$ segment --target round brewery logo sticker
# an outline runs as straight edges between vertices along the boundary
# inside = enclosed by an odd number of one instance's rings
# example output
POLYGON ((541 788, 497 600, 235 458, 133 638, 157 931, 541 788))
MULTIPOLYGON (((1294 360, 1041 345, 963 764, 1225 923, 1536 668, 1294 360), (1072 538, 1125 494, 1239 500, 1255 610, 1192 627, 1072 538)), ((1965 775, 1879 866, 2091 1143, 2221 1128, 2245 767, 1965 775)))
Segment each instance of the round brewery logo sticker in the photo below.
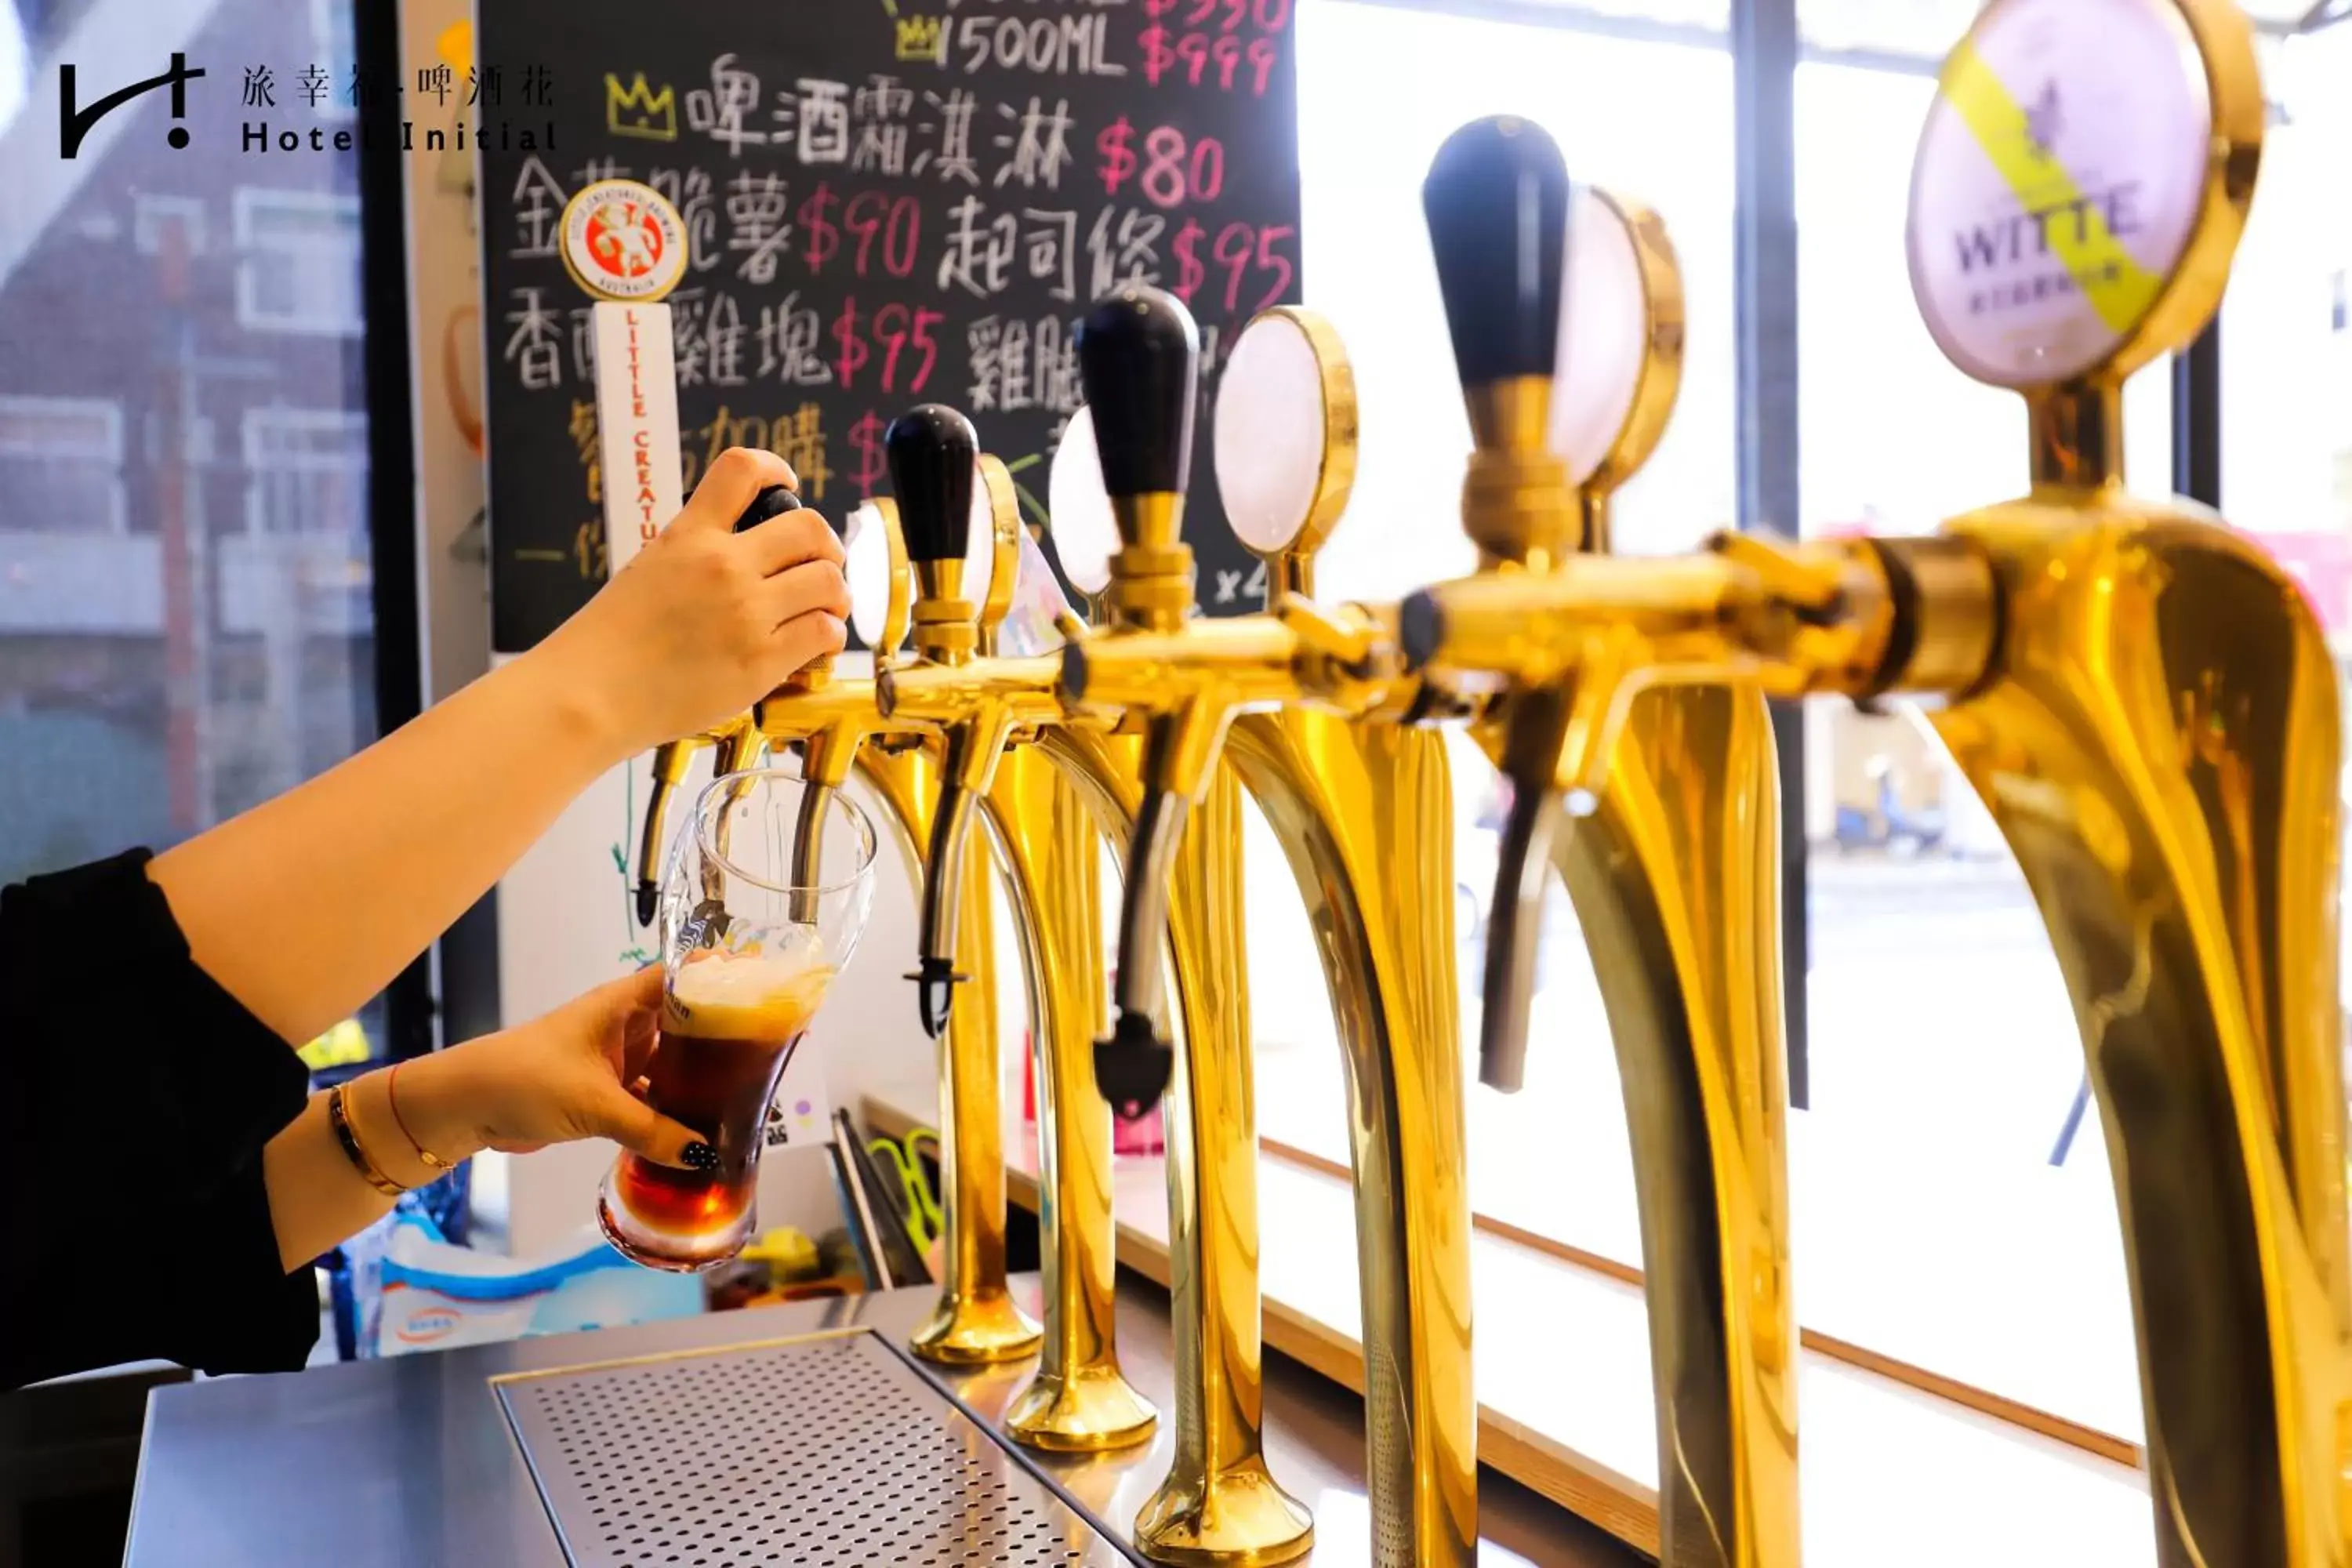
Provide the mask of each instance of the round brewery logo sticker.
POLYGON ((632 180, 614 179, 592 183, 573 195, 562 212, 562 249, 567 268, 581 288, 604 300, 648 303, 661 300, 682 280, 689 257, 685 226, 677 209, 652 187, 632 180))
POLYGON ((1915 297, 1935 340, 1958 368, 1980 381, 2015 388, 2062 382, 2104 364, 2148 316, 2187 247, 2202 207, 2213 113, 2202 64, 2184 20, 2171 0, 1997 0, 1948 61, 1915 160, 1906 243, 1915 297))

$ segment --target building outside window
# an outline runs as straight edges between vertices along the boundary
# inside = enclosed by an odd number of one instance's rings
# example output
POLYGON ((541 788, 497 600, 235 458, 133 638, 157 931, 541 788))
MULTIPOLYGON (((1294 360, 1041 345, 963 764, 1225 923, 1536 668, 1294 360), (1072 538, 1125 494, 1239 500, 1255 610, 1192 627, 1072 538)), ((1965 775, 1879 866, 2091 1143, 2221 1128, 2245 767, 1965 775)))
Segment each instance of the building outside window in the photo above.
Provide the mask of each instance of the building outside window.
MULTIPOLYGON (((209 121, 186 148, 168 144, 169 95, 151 92, 102 120, 74 161, 58 157, 56 115, 0 104, 0 165, 11 171, 12 228, 0 238, 0 800, 7 803, 0 879, 10 880, 142 844, 160 850, 327 767, 376 735, 356 153, 270 153, 265 189, 229 119, 209 121)), ((294 6, 227 0, 156 20, 100 1, 25 10, 27 80, 54 79, 58 61, 121 58, 126 26, 146 49, 182 50, 229 92, 245 68, 267 64, 285 84, 314 62, 344 85, 352 73, 350 0, 294 6)))

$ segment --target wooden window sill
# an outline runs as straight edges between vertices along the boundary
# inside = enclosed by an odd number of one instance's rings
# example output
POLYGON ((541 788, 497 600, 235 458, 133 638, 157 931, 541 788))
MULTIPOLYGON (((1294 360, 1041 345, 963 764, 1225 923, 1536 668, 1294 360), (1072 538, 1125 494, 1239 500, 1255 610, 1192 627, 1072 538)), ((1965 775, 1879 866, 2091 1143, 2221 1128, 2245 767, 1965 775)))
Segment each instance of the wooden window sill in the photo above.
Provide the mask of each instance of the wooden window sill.
MULTIPOLYGON (((1893 1541, 1909 1542, 1898 1555, 1917 1568, 2002 1562, 2018 1568, 2090 1563, 2126 1568, 2156 1562, 2145 1473, 2126 1464, 1809 1346, 1801 1359, 1804 1531, 1808 1568, 1884 1568, 1893 1541)), ((1473 1237, 1481 1460, 1645 1552, 1657 1552, 1655 1442, 1645 1315, 1637 1283, 1485 1226, 1473 1237)), ((1260 1160, 1261 1279, 1266 1345, 1357 1392, 1363 1383, 1352 1196, 1345 1178, 1275 1149, 1260 1160)), ((1159 1158, 1121 1158, 1113 1178, 1120 1262, 1165 1287, 1169 1280, 1164 1163, 1159 1158)), ((865 1098, 867 1124, 894 1137, 935 1120, 935 1088, 928 1083, 894 1086, 865 1098)), ((1034 1135, 1015 1119, 1007 1127, 1008 1188, 1012 1201, 1034 1213, 1038 1201, 1034 1135)))

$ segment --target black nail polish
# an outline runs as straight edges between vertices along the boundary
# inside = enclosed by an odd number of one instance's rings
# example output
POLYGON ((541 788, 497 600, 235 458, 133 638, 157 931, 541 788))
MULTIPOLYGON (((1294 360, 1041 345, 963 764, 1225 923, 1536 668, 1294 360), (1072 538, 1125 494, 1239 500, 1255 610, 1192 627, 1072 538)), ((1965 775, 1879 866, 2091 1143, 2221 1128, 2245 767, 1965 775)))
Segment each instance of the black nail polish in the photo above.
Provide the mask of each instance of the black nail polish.
POLYGON ((682 1152, 681 1158, 685 1165, 697 1171, 710 1172, 718 1170, 721 1162, 718 1151, 709 1142, 698 1141, 688 1143, 682 1152))

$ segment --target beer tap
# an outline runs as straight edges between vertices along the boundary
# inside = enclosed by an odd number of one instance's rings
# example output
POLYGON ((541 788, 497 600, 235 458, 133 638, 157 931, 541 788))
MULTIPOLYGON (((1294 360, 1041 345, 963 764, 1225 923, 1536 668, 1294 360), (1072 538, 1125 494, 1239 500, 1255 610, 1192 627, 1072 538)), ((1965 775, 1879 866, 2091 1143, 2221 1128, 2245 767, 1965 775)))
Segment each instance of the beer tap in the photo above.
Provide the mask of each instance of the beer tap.
MULTIPOLYGON (((938 726, 889 711, 884 698, 889 672, 904 660, 896 649, 911 626, 918 651, 948 644, 970 648, 987 639, 1006 610, 1017 552, 1017 514, 999 506, 974 527, 971 446, 961 448, 962 485, 942 472, 938 451, 926 461, 908 448, 953 431, 901 419, 893 463, 897 500, 877 502, 891 519, 892 578, 917 586, 911 612, 887 629, 873 679, 861 683, 852 730, 866 730, 893 750, 919 736, 919 766, 898 768, 891 778, 892 806, 908 828, 909 869, 919 897, 941 873, 936 817, 944 773, 945 742, 938 726), (918 552, 951 537, 954 561, 918 552)), ((994 917, 985 897, 959 901, 950 911, 955 927, 949 951, 963 955, 971 983, 957 988, 947 1009, 939 1052, 947 1242, 940 1301, 915 1334, 917 1355, 947 1364, 983 1364, 1022 1359, 1037 1350, 1041 1330, 1012 1299, 1007 1287, 1003 1115, 994 964, 994 917)), ((969 839, 954 845, 952 874, 958 882, 985 888, 994 869, 987 842, 969 839)), ((1010 479, 994 458, 976 456, 992 493, 1011 500, 1010 479)), ((837 750, 855 743, 834 738, 818 742, 825 768, 839 768, 837 750)))
MULTIPOLYGON (((1427 590, 1400 616, 1409 660, 1442 682, 1501 679, 1512 689, 1638 664, 1650 683, 1740 680, 1777 696, 1917 697, 2015 853, 2058 954, 2109 1141, 2134 1303, 2159 1563, 2311 1568, 2344 1563, 2352 1521, 2342 1479, 2352 1451, 2352 1273, 2346 1265, 2345 1125, 2335 910, 2341 743, 2336 673, 2317 619, 2288 574, 2200 506, 2134 498, 2122 489, 2121 386, 2133 369, 2191 340, 2218 305, 2252 193, 2265 115, 2247 22, 2233 5, 2185 0, 2094 20, 2058 0, 2015 0, 1980 15, 1941 78, 1915 170, 1910 222, 1914 290, 1937 343, 1968 374, 2024 394, 2032 460, 2028 495, 1951 519, 1937 535, 1779 544, 1752 535, 1720 539, 1706 557, 1673 562, 1575 560, 1556 573, 1470 578, 1427 590), (1985 209, 1987 178, 2009 179, 2017 77, 2104 103, 2097 125, 2133 123, 2127 142, 2052 135, 2037 167, 2095 167, 2162 204, 2126 251, 2087 197, 2076 249, 2021 253, 2005 271, 1962 278, 1943 266, 1950 226, 1985 209), (1595 634, 1609 623, 1637 627, 1641 658, 1621 659, 1595 634), (2126 76, 2116 58, 2156 62, 2126 76)), ((1560 772, 1616 789, 1605 763, 1560 772)), ((1790 1542, 1747 1560, 1794 1562, 1790 1542)))
MULTIPOLYGON (((1455 588, 1507 600, 1559 579, 1593 584, 1591 614, 1560 632, 1565 652, 1541 670, 1469 657, 1425 676, 1414 702, 1431 714, 1462 711, 1511 786, 1488 933, 1480 1076, 1507 1092, 1521 1086, 1545 887, 1557 872, 1575 902, 1610 1022, 1634 1156, 1658 1419, 1661 1559, 1672 1568, 1767 1568, 1797 1561, 1795 1322, 1790 1296, 1779 935, 1778 783, 1769 711, 1755 687, 1651 680, 1650 670, 1679 649, 1649 595, 1673 595, 1682 563, 1607 561, 1610 495, 1653 451, 1673 410, 1683 338, 1681 288, 1670 242, 1655 215, 1601 191, 1571 189, 1556 145, 1532 122, 1496 118, 1464 126, 1439 152, 1424 191, 1433 244, 1475 445, 1463 491, 1463 526, 1479 549, 1480 574, 1455 588)), ((1420 654, 1432 595, 1408 598, 1396 617, 1406 651, 1420 654)))
MULTIPOLYGON (((1097 1449, 1149 1436, 1149 1410, 1118 1375, 1109 1332, 1113 1241, 1108 1209, 1110 1110, 1087 1087, 1093 1071, 1097 969, 1045 945, 1070 921, 1066 907, 1057 915, 1047 879, 1069 876, 1070 847, 1044 843, 1043 822, 1070 823, 1066 809, 1023 808, 1074 791, 1097 831, 1126 844, 1143 802, 1139 743, 1095 710, 1068 709, 1058 695, 1062 658, 1000 656, 950 662, 918 659, 893 667, 885 687, 893 713, 1012 740, 968 751, 977 770, 966 780, 1007 859, 1036 992, 1045 999, 1040 1024, 1041 1153, 1055 1202, 1048 1234, 1048 1343, 1036 1377, 1007 1417, 1012 1436, 1036 1447, 1097 1449)), ((1168 1110, 1178 1394, 1172 1465, 1134 1527, 1138 1549, 1159 1561, 1271 1563, 1300 1554, 1311 1544, 1311 1517, 1274 1481, 1263 1456, 1255 1201, 1255 1139, 1247 1057, 1246 954, 1242 940, 1237 794, 1223 794, 1209 808, 1219 827, 1178 858, 1160 933, 1189 1070, 1168 1110)), ((1108 580, 1088 551, 1080 515, 1110 515, 1084 410, 1066 430, 1051 475, 1056 510, 1073 523, 1061 540, 1066 567, 1082 588, 1108 580)), ((1064 618, 1064 637, 1088 635, 1074 616, 1064 618)))
MULTIPOLYGON (((1111 1115, 1083 1080, 1102 1014, 1097 838, 1107 833, 1122 841, 1135 806, 1134 763, 1119 742, 1097 730, 1045 732, 1062 715, 1054 685, 1060 663, 1051 653, 1009 658, 999 645, 1001 611, 982 617, 976 647, 935 634, 919 657, 892 666, 878 685, 885 712, 934 725, 944 734, 941 802, 933 814, 932 867, 961 865, 971 851, 973 822, 986 821, 1005 877, 1029 984, 1036 1072, 1040 1185, 1051 1195, 1043 1218, 1045 1342, 1037 1373, 1007 1412, 1006 1431, 1018 1441, 1052 1451, 1095 1451, 1144 1441, 1157 1426, 1157 1410, 1128 1383, 1118 1363, 1113 1301, 1116 1262, 1110 1208, 1111 1115)), ((902 492, 937 495, 928 523, 910 531, 909 548, 926 599, 952 600, 963 542, 951 522, 965 488, 984 491, 999 547, 991 600, 1010 604, 1023 543, 1016 491, 1002 464, 982 458, 975 488, 939 470, 969 450, 969 426, 952 411, 929 407, 893 426, 885 447, 911 471, 893 481, 902 492)), ((933 874, 923 884, 924 966, 917 972, 926 1026, 950 1005, 965 903, 974 896, 967 879, 933 874)), ((1064 637, 1083 633, 1083 625, 1065 608, 1054 627, 1064 637)), ((1189 952, 1202 941, 1188 925, 1170 938, 1189 952)), ((919 599, 917 626, 946 622, 919 599)), ((1031 544, 1025 567, 1048 570, 1031 544)))
MULTIPOLYGON (((1450 787, 1441 736, 1392 721, 1391 631, 1370 612, 1311 600, 1311 555, 1344 505, 1354 461, 1353 384, 1328 326, 1300 310, 1272 311, 1242 334, 1220 395, 1220 490, 1265 494, 1263 508, 1234 509, 1237 531, 1267 563, 1273 602, 1264 613, 1218 620, 1192 618, 1193 567, 1180 531, 1195 395, 1197 339, 1188 312, 1168 294, 1137 284, 1101 301, 1081 324, 1077 350, 1104 487, 1121 541, 1105 595, 1113 624, 1065 647, 1060 685, 1065 706, 1141 733, 1141 798, 1127 857, 1118 942, 1118 1022, 1095 1052, 1098 1088, 1129 1115, 1160 1096, 1176 1061, 1154 1024, 1159 931, 1178 869, 1238 891, 1240 787, 1265 812, 1310 910, 1346 1064, 1364 1334, 1368 1467, 1375 1545, 1381 1563, 1468 1563, 1475 1551, 1475 1403, 1470 1370, 1468 1232, 1454 939, 1450 787), (1269 458, 1283 472, 1254 485, 1245 420, 1227 437, 1225 399, 1265 416, 1292 406, 1312 435, 1269 458)), ((1207 1332, 1255 1345, 1255 1125, 1246 1058, 1218 1059, 1189 1042, 1170 1108, 1170 1186, 1176 1279, 1206 1268, 1207 1332)), ((1213 1499, 1165 1484, 1137 1527, 1146 1553, 1182 1562, 1208 1558, 1222 1510, 1213 1499)), ((1229 1005, 1243 1006, 1239 897, 1210 914, 1235 957, 1229 1005)))
MULTIPOLYGON (((877 679, 884 712, 914 711, 898 700, 898 689, 919 668, 953 682, 980 652, 975 605, 963 596, 978 451, 976 436, 962 414, 928 404, 895 419, 884 434, 885 451, 918 589, 913 623, 916 660, 904 670, 883 670, 877 679)), ((961 701, 945 705, 965 721, 945 728, 942 790, 931 821, 932 837, 920 906, 919 969, 908 977, 917 984, 920 1022, 934 1039, 944 1029, 957 980, 953 925, 963 897, 961 858, 955 850, 971 842, 970 826, 1013 728, 1013 717, 1003 703, 984 703, 967 715, 961 701)))

